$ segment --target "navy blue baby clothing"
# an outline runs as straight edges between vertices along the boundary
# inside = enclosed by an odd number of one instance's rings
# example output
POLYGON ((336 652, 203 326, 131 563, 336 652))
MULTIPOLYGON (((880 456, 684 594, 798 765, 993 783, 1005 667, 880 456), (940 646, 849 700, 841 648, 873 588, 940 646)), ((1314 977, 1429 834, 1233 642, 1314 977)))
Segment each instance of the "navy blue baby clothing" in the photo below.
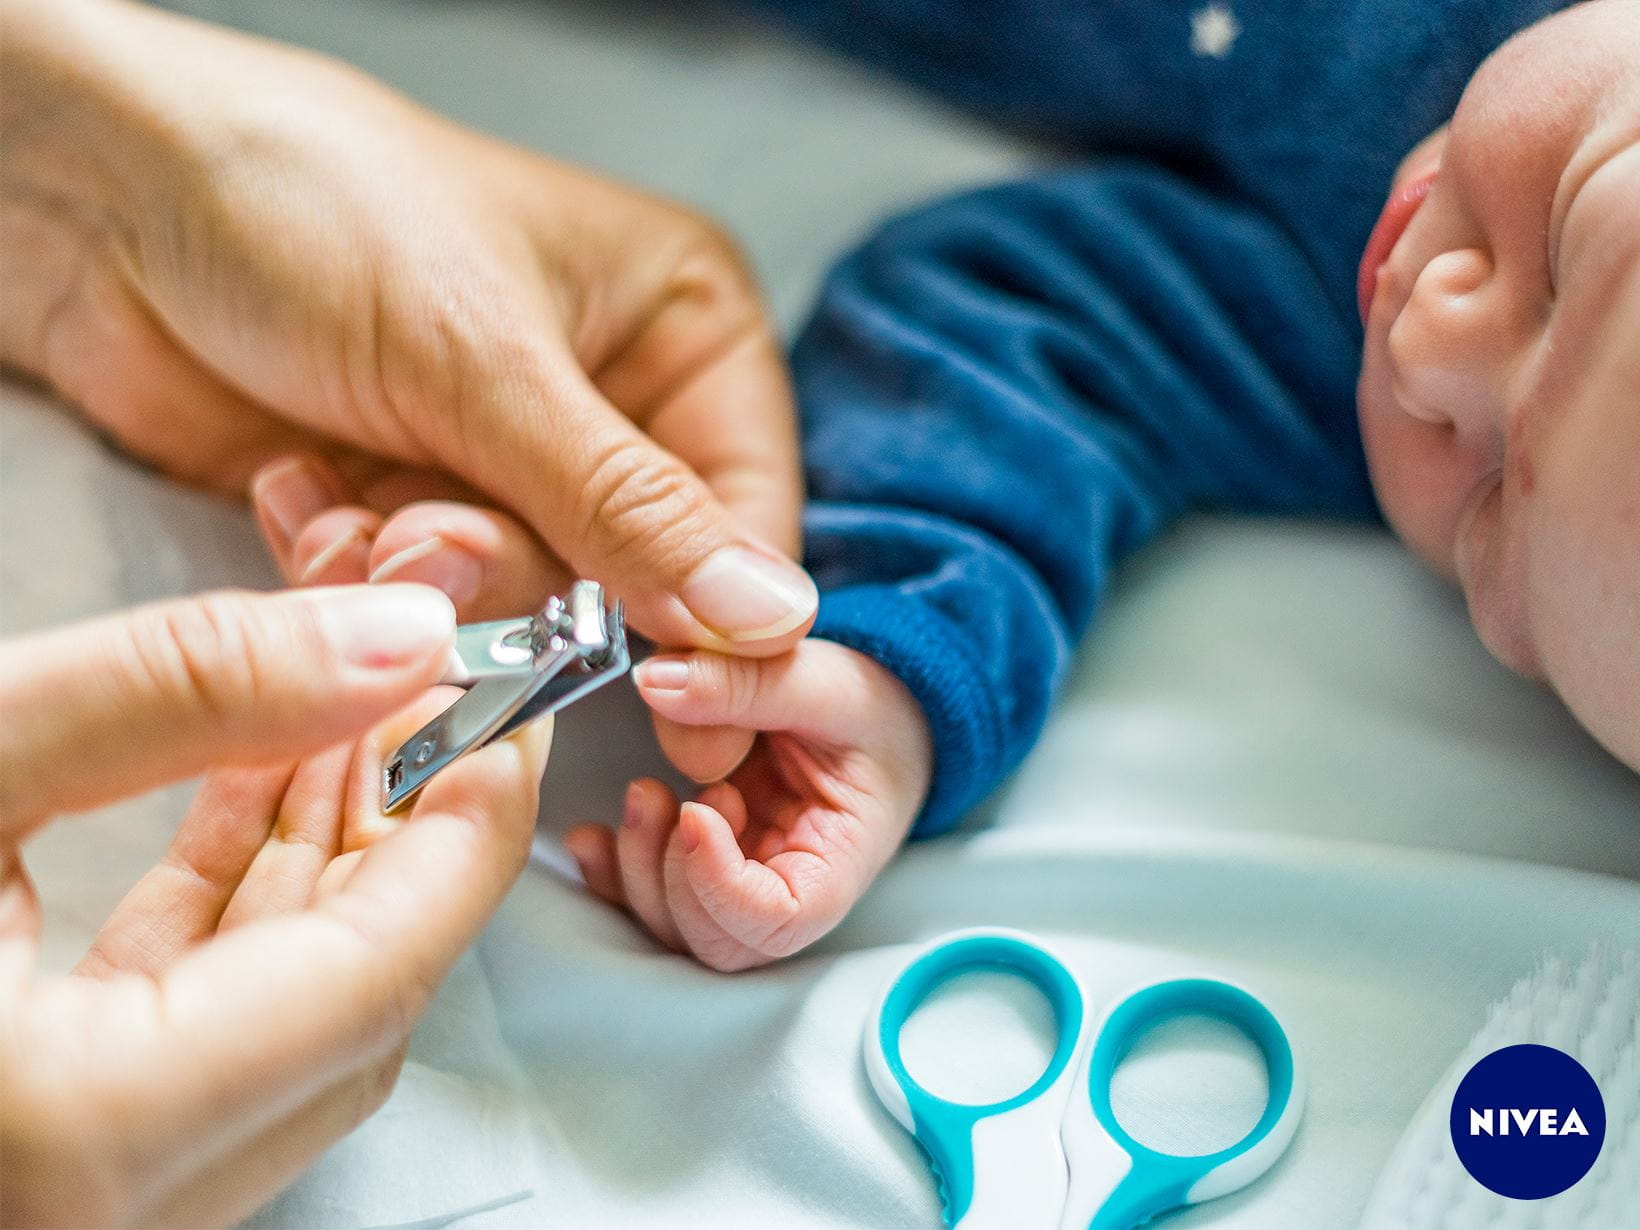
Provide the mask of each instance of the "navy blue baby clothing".
POLYGON ((936 752, 932 790, 914 833, 940 833, 1002 780, 1035 741, 1068 662, 1117 564, 1190 508, 1371 518, 1376 512, 1356 426, 1354 393, 1362 336, 1355 303, 1356 266, 1400 158, 1451 114, 1471 73, 1498 43, 1562 4, 1538 0, 760 0, 778 19, 998 121, 1054 138, 1074 154, 1073 164, 1034 179, 973 192, 892 221, 833 270, 793 355, 812 505, 805 516, 806 560, 823 593, 815 634, 867 653, 905 682, 927 715, 936 752))

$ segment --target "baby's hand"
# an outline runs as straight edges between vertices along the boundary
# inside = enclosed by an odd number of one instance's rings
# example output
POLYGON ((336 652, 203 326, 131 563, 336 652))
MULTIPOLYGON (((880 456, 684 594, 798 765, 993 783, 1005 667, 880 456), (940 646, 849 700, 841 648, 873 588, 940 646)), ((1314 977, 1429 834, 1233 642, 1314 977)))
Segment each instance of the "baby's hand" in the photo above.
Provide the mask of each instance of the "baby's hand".
POLYGON ((631 911, 659 940, 723 971, 743 969, 791 954, 821 937, 840 921, 900 845, 928 790, 933 759, 925 719, 905 686, 869 658, 829 641, 805 640, 788 654, 759 660, 706 653, 652 657, 633 671, 640 693, 657 714, 689 728, 737 728, 758 734, 751 752, 726 780, 706 787, 697 801, 681 804, 664 784, 649 778, 629 786, 621 828, 582 825, 566 839, 594 893, 631 911))

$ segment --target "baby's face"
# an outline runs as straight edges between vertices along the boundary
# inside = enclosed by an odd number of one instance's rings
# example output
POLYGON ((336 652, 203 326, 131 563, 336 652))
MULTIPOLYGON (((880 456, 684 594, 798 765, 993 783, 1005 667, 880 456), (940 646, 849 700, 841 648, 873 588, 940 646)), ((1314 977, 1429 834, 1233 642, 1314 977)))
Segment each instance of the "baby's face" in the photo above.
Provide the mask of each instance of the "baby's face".
POLYGON ((1632 766, 1640 767, 1640 5, 1634 0, 1596 0, 1545 21, 1506 44, 1476 73, 1450 124, 1408 156, 1362 264, 1366 342, 1358 395, 1363 434, 1378 496, 1394 528, 1415 550, 1462 585, 1473 621, 1491 652, 1521 673, 1547 678, 1591 731, 1632 766))

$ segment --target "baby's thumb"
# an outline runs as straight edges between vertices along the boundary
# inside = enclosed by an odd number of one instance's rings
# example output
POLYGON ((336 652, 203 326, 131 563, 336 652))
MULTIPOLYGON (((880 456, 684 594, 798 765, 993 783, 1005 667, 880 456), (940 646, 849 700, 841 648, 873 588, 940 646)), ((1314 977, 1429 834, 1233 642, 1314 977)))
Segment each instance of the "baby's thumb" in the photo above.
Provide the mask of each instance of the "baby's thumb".
POLYGON ((56 812, 84 808, 225 764, 275 762, 304 754, 361 733, 437 679, 448 662, 456 623, 449 599, 429 587, 401 584, 296 591, 272 595, 227 591, 158 604, 11 642, 0 648, 0 699, 7 717, 0 729, 0 771, 6 827, 26 826, 56 812))
POLYGON ((759 731, 786 731, 830 741, 846 742, 859 735, 860 709, 868 691, 859 656, 830 642, 807 639, 786 655, 759 659, 735 657, 703 651, 686 655, 666 654, 647 659, 634 670, 634 679, 644 700, 660 715, 687 726, 727 726, 759 731))

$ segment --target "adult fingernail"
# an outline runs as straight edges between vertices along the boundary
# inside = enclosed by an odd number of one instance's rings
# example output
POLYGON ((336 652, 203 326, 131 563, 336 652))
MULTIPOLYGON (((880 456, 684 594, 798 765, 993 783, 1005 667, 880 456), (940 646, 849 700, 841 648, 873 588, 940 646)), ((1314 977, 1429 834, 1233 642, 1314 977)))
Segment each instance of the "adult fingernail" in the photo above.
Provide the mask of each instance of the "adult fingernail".
POLYGON ((702 835, 700 826, 702 822, 691 805, 685 804, 681 810, 679 829, 679 837, 686 853, 693 853, 701 843, 702 835))
POLYGON ((305 525, 321 512, 337 502, 334 494, 307 462, 300 458, 289 458, 266 467, 254 476, 251 486, 252 499, 289 544, 295 540, 305 525))
POLYGON ((451 602, 442 592, 423 585, 402 584, 383 586, 344 586, 313 592, 324 637, 334 651, 350 664, 375 669, 394 668, 432 657, 452 644, 457 620, 451 602))
POLYGON ((374 584, 390 580, 419 582, 441 590, 457 603, 466 603, 478 595, 484 576, 483 564, 471 553, 440 536, 436 535, 391 555, 373 570, 369 579, 374 584))
POLYGON ((297 585, 307 585, 321 581, 329 569, 345 554, 351 550, 369 551, 369 535, 363 527, 353 526, 317 553, 301 570, 297 578, 297 585))
POLYGON ((634 783, 628 787, 624 797, 622 825, 629 830, 636 830, 642 826, 644 816, 643 793, 638 784, 634 783))
POLYGON ((689 666, 685 659, 674 657, 655 657, 640 663, 634 670, 635 681, 640 688, 665 691, 684 691, 689 683, 689 666))
POLYGON ((519 741, 522 745, 529 764, 533 766, 533 777, 538 783, 544 775, 548 762, 553 739, 555 723, 551 714, 542 719, 528 722, 510 737, 519 741))
POLYGON ((710 630, 730 641, 762 640, 782 635, 804 624, 816 611, 819 597, 812 579, 793 562, 774 553, 738 545, 719 549, 698 566, 682 588, 681 597, 693 616, 710 630))

